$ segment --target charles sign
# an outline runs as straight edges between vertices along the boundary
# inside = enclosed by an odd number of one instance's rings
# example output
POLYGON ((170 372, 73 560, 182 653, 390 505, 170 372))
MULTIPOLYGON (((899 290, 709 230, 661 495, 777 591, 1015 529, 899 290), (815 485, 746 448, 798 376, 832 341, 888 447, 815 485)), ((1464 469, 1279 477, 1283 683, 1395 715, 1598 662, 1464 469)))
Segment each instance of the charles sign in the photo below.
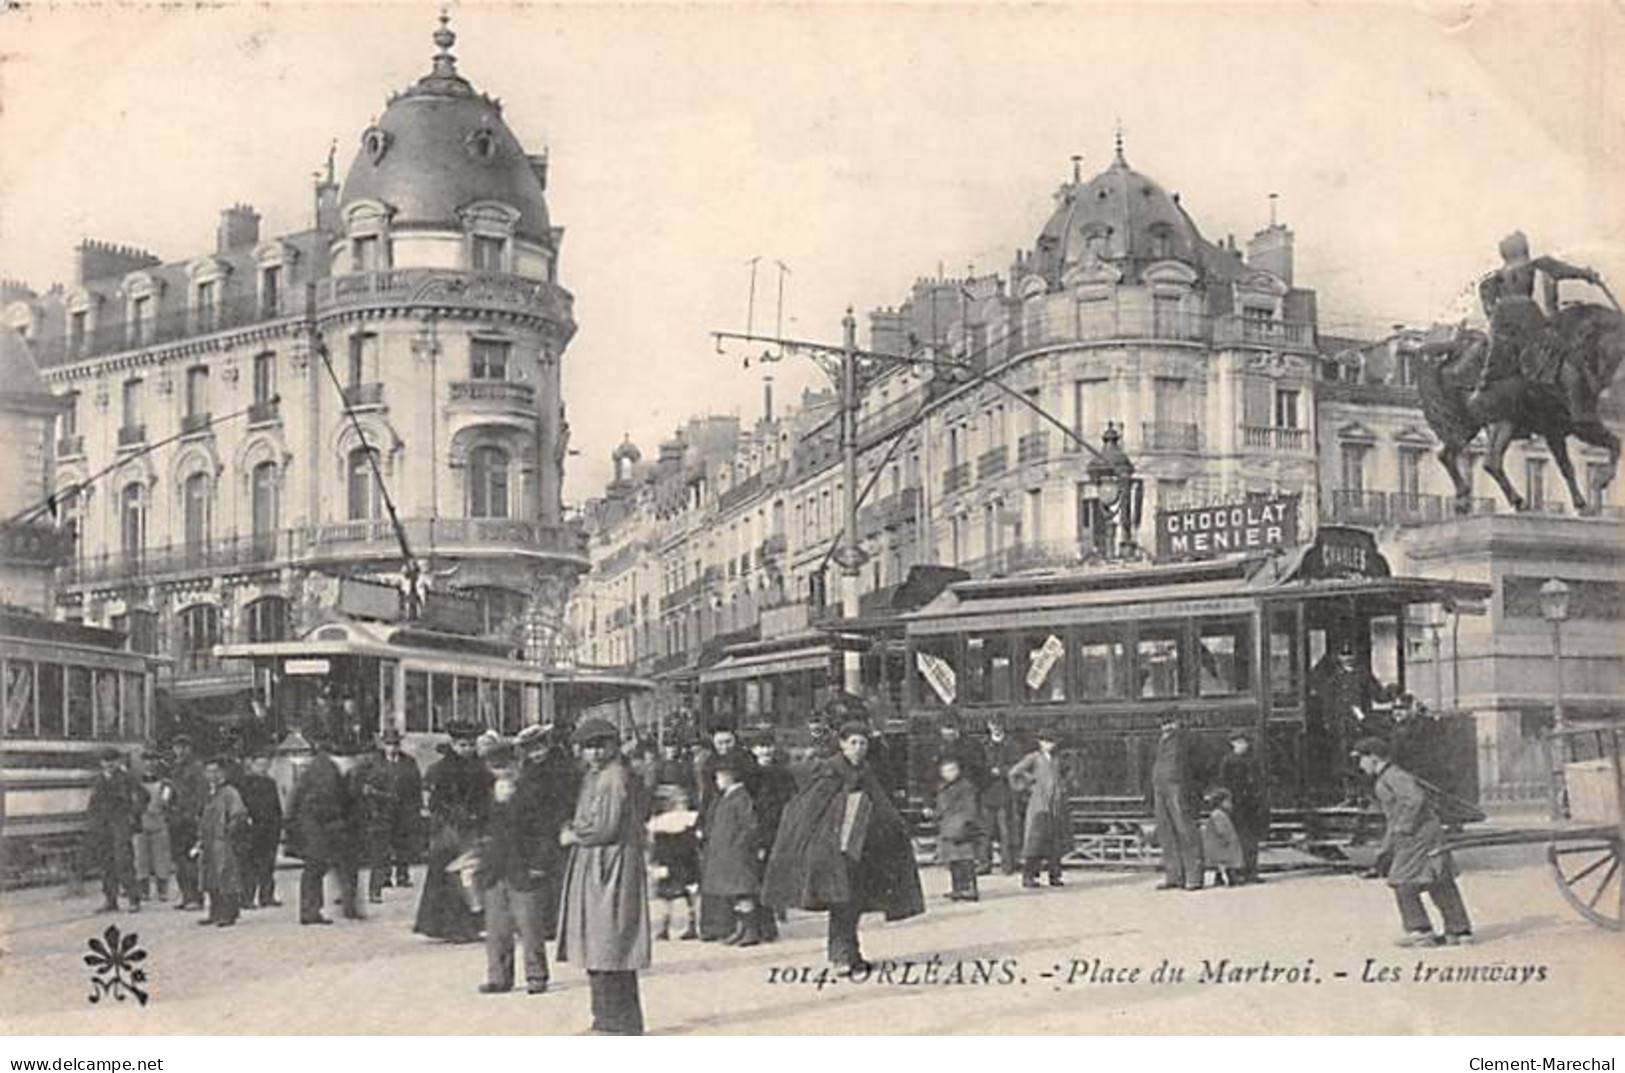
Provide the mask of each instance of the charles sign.
POLYGON ((1158 511, 1156 517, 1156 555, 1159 560, 1198 558, 1235 552, 1256 551, 1285 547, 1297 540, 1299 498, 1295 494, 1250 500, 1245 503, 1158 511))

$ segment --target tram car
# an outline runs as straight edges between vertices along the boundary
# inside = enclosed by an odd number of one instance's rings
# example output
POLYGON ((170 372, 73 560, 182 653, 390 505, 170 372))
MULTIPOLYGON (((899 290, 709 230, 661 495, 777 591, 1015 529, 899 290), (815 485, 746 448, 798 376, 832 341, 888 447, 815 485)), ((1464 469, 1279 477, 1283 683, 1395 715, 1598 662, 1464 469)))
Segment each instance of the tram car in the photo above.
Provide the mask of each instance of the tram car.
MULTIPOLYGON (((959 582, 904 620, 907 673, 902 701, 909 722, 910 798, 927 796, 934 776, 936 725, 950 712, 969 730, 999 718, 1017 741, 1029 741, 1041 726, 1059 732, 1063 774, 1069 788, 1077 856, 1102 862, 1146 855, 1151 807, 1150 773, 1160 726, 1168 712, 1177 713, 1190 741, 1191 779, 1199 790, 1213 783, 1233 731, 1246 730, 1267 780, 1274 835, 1331 858, 1379 824, 1345 755, 1362 728, 1347 722, 1351 700, 1370 718, 1382 700, 1407 690, 1406 633, 1423 604, 1453 610, 1489 597, 1490 587, 1478 583, 1392 576, 1370 533, 1324 526, 1311 544, 1293 550, 1204 561, 959 582)), ((1430 713, 1424 772, 1471 819, 1477 796, 1476 743, 1470 714, 1430 713)))
POLYGON ((150 659, 127 650, 124 633, 53 620, 8 609, 0 612, 0 847, 4 860, 0 873, 7 885, 29 883, 73 873, 86 822, 85 812, 101 751, 114 746, 132 755, 141 753, 153 740, 154 676, 150 659))

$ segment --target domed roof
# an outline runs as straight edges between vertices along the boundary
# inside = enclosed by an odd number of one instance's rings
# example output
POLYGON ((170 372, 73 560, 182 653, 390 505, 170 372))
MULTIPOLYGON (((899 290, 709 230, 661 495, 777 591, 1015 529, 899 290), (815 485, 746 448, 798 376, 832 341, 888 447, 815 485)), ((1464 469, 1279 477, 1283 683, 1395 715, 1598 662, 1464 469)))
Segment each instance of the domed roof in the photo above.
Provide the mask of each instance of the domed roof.
POLYGON ((502 118, 500 102, 476 91, 456 70, 455 57, 448 51, 455 40, 444 14, 433 39, 438 47, 431 72, 400 94, 393 96, 381 118, 363 133, 360 147, 348 170, 340 197, 340 210, 358 200, 375 199, 393 208, 392 227, 462 227, 459 211, 478 201, 500 201, 520 211, 515 233, 534 239, 549 240, 549 221, 542 181, 521 145, 502 118))
POLYGON ((612 460, 617 462, 623 459, 629 460, 634 463, 641 461, 642 455, 638 447, 630 441, 629 434, 624 434, 622 442, 612 451, 612 460))
POLYGON ((1119 137, 1113 162, 1107 169, 1084 183, 1077 174, 1057 192, 1057 208, 1041 232, 1034 251, 1033 271, 1055 284, 1069 268, 1097 259, 1112 264, 1130 278, 1146 265, 1165 260, 1181 261, 1201 271, 1210 259, 1205 255, 1210 248, 1183 207, 1156 182, 1127 165, 1119 137))

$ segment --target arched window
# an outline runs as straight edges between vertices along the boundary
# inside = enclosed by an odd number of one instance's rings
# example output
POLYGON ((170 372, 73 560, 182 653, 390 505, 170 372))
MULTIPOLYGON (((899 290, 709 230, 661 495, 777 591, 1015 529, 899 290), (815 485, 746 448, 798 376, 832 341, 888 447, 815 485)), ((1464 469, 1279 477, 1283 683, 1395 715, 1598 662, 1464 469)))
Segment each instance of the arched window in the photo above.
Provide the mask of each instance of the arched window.
POLYGON ((247 642, 270 642, 286 640, 288 636, 288 602, 284 597, 272 595, 260 598, 244 607, 243 619, 247 642))
POLYGON ((191 672, 212 669, 215 664, 213 649, 221 641, 219 608, 210 604, 198 604, 185 609, 178 615, 177 649, 175 653, 180 671, 191 672))
POLYGON ((374 468, 377 453, 375 449, 358 447, 350 452, 347 459, 347 485, 348 519, 353 520, 362 520, 376 518, 379 512, 379 501, 374 468))
POLYGON ((265 555, 274 551, 276 535, 279 525, 279 498, 277 463, 266 461, 255 466, 251 475, 251 519, 254 548, 265 555))
POLYGON ((124 556, 129 559, 139 559, 145 542, 146 520, 145 491, 140 482, 131 482, 125 486, 121 493, 120 502, 121 536, 120 544, 124 556))
POLYGON ((184 535, 186 547, 193 550, 200 549, 207 543, 209 534, 209 479, 205 473, 195 473, 184 480, 183 488, 184 535))
POLYGON ((508 478, 509 456, 502 448, 491 446, 480 446, 471 451, 470 468, 469 516, 479 518, 505 518, 509 516, 509 482, 508 478))

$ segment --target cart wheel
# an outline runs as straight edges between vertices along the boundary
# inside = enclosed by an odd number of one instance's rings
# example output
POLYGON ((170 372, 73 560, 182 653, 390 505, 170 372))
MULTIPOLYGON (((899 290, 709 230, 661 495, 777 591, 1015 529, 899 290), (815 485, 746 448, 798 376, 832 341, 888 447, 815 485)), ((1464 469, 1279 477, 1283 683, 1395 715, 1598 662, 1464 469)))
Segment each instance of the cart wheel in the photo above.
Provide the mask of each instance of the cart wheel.
POLYGON ((1594 923, 1612 930, 1621 930, 1625 925, 1625 877, 1622 873, 1621 843, 1617 840, 1586 839, 1572 842, 1554 841, 1548 846, 1548 857, 1557 887, 1564 898, 1579 914, 1594 923))

